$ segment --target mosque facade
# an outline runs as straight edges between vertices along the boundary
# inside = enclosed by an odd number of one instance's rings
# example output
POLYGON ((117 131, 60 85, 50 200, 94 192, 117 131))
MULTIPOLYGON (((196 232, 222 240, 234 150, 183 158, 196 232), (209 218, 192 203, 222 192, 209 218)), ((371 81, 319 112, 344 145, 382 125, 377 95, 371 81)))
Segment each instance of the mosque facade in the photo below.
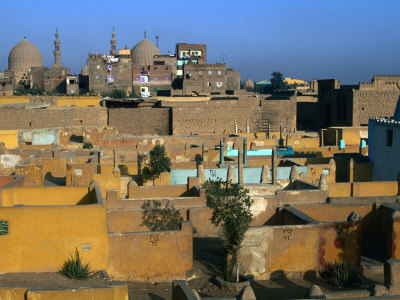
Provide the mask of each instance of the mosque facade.
POLYGON ((31 88, 36 87, 45 91, 48 93, 66 93, 66 79, 70 74, 70 70, 61 64, 61 54, 58 30, 56 30, 54 43, 55 47, 53 52, 54 56, 54 64, 49 69, 43 65, 43 58, 39 49, 26 38, 13 47, 8 58, 8 69, 5 73, 6 77, 11 79, 12 88, 15 90, 19 87, 31 88))

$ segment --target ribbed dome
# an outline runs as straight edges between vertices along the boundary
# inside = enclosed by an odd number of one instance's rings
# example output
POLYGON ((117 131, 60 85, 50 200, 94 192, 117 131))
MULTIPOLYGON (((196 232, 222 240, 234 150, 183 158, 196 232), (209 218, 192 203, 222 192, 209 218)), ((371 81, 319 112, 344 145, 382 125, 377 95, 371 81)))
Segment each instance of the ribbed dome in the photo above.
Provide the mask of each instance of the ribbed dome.
POLYGON ((255 86, 253 81, 252 80, 248 78, 248 79, 245 80, 243 84, 243 88, 246 89, 254 89, 254 85, 255 86))
POLYGON ((18 71, 24 69, 28 69, 32 67, 39 67, 43 66, 43 62, 42 55, 37 47, 30 42, 26 38, 20 42, 12 48, 8 58, 8 64, 9 70, 14 71, 18 71))
POLYGON ((154 55, 160 55, 160 52, 158 48, 151 42, 145 38, 140 42, 133 47, 131 53, 132 59, 132 63, 138 65, 152 65, 153 63, 153 59, 154 55))

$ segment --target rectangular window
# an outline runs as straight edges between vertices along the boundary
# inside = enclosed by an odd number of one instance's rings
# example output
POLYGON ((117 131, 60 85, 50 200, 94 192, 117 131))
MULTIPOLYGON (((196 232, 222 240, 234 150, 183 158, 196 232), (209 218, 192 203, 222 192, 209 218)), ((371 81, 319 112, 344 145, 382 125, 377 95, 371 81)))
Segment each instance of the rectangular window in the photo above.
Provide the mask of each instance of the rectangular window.
POLYGON ((199 75, 202 75, 202 71, 199 71, 199 75))
POLYGON ((393 130, 391 129, 387 129, 386 132, 386 146, 387 146, 391 147, 393 142, 393 130))
POLYGON ((136 77, 135 80, 137 82, 141 81, 140 80, 139 77, 136 77))
POLYGON ((9 221, 0 221, 0 235, 7 235, 9 233, 8 222, 9 221))
POLYGON ((210 86, 212 86, 212 82, 208 82, 208 86, 212 87, 210 86))
POLYGON ((208 75, 212 75, 212 71, 210 70, 208 70, 208 75))
POLYGON ((218 71, 218 75, 221 75, 221 71, 219 69, 218 71))
POLYGON ((164 77, 164 81, 168 82, 166 81, 168 81, 168 77, 164 77))
POLYGON ((157 77, 153 77, 153 81, 156 81, 157 83, 158 79, 157 77))

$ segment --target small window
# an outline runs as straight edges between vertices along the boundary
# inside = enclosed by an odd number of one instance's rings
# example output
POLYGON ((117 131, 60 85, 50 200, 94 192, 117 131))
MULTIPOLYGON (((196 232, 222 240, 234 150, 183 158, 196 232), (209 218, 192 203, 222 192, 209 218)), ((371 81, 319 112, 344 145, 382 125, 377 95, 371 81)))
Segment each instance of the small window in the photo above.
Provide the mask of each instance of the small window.
POLYGON ((386 132, 386 146, 392 147, 390 146, 392 146, 393 138, 393 130, 391 129, 387 129, 386 132))
POLYGON ((140 81, 139 77, 135 77, 135 81, 138 82, 140 81))
POLYGON ((100 69, 100 65, 97 65, 97 69, 100 69))
POLYGON ((7 235, 9 232, 8 221, 0 221, 0 235, 7 235))
POLYGON ((164 81, 168 81, 168 77, 164 77, 164 81))
POLYGON ((202 71, 199 71, 199 75, 202 75, 202 71))
POLYGON ((210 86, 212 86, 212 82, 208 82, 208 86, 212 87, 210 86))
POLYGON ((208 75, 212 75, 212 71, 210 70, 208 70, 208 75))
POLYGON ((157 82, 158 80, 158 78, 157 77, 153 77, 153 81, 157 82))
POLYGON ((218 75, 221 75, 221 71, 219 69, 218 71, 218 75))

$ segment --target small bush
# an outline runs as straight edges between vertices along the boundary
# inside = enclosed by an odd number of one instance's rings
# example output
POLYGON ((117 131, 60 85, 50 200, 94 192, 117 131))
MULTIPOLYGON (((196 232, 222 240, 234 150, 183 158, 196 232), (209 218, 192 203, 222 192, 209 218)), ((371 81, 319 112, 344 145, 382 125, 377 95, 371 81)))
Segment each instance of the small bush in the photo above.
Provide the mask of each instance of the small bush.
POLYGON ((335 263, 328 263, 320 270, 320 274, 322 278, 334 285, 344 287, 350 287, 359 284, 360 280, 360 275, 353 265, 346 263, 340 263, 335 261, 335 263))
POLYGON ((82 147, 84 148, 82 149, 92 149, 93 147, 92 143, 88 142, 85 142, 82 147))
POLYGON ((69 278, 76 279, 88 278, 89 277, 90 267, 88 262, 85 266, 83 263, 82 263, 78 249, 76 247, 75 254, 75 259, 72 255, 65 260, 60 272, 69 277, 69 278))

